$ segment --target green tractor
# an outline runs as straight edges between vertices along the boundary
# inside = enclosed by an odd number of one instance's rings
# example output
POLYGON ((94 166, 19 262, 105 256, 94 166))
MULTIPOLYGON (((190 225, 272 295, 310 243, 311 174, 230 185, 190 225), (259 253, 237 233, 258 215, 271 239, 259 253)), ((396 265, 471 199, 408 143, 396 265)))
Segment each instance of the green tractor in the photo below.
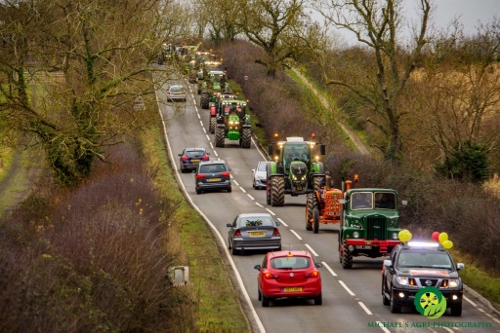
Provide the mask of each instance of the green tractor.
POLYGON ((223 107, 223 102, 228 102, 228 100, 236 100, 237 98, 229 88, 221 94, 216 95, 216 102, 210 102, 209 110, 209 131, 211 134, 215 134, 215 130, 217 123, 217 116, 223 112, 219 110, 223 107))
MULTIPOLYGON (((339 200, 341 204, 341 209, 340 224, 338 238, 338 246, 339 260, 345 270, 351 268, 354 262, 353 258, 359 256, 363 257, 376 258, 389 255, 393 248, 400 243, 398 234, 401 230, 398 225, 399 217, 399 208, 398 195, 397 191, 390 189, 368 188, 357 188, 357 174, 354 181, 355 183, 355 188, 351 188, 351 181, 347 181, 343 199, 339 200)), ((402 201, 402 205, 406 205, 406 201, 402 201)))
POLYGON ((319 188, 319 185, 324 176, 324 172, 323 163, 319 161, 319 156, 313 157, 313 151, 318 144, 320 148, 320 155, 325 155, 325 145, 311 141, 306 141, 301 137, 287 137, 287 140, 279 142, 269 145, 269 155, 273 157, 275 161, 270 162, 267 166, 267 176, 266 195, 267 203, 273 206, 283 206, 285 201, 285 194, 289 194, 295 196, 312 193, 319 188))
POLYGON ((216 95, 226 89, 226 75, 224 71, 217 70, 213 70, 208 72, 206 79, 202 82, 199 83, 200 99, 200 107, 203 109, 209 109, 209 102, 216 102, 216 95))
POLYGON ((219 108, 216 108, 217 116, 216 116, 215 139, 215 147, 224 147, 226 138, 230 140, 239 140, 240 147, 245 148, 250 148, 252 131, 251 128, 250 117, 247 113, 247 102, 245 101, 233 99, 222 99, 220 102, 219 108))

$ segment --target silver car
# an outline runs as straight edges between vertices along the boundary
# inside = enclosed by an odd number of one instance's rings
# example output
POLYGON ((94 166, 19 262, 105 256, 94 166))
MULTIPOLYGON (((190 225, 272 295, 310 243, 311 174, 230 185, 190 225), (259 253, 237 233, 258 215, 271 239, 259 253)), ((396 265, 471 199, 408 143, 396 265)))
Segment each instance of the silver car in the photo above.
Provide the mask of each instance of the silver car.
POLYGON ((173 85, 171 86, 170 86, 166 94, 167 94, 167 102, 171 102, 180 101, 185 102, 186 100, 186 92, 184 91, 184 87, 181 85, 173 85))
POLYGON ((281 250, 281 236, 278 227, 280 223, 279 221, 275 221, 269 213, 242 213, 237 216, 232 223, 228 223, 227 226, 229 228, 228 235, 228 246, 232 251, 233 256, 241 251, 254 250, 281 250))
POLYGON ((256 169, 252 169, 253 178, 252 180, 254 189, 265 188, 266 188, 267 174, 266 167, 269 162, 267 161, 259 161, 256 169))

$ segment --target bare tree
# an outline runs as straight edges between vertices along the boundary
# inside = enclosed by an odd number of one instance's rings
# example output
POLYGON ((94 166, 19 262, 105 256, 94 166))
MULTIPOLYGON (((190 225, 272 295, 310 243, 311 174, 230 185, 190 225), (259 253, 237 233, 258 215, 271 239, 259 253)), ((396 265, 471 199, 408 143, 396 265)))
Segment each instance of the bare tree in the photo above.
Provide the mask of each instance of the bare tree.
POLYGON ((399 159, 402 146, 400 131, 400 119, 405 114, 400 111, 398 104, 410 75, 421 57, 423 48, 427 42, 426 37, 431 6, 430 0, 419 0, 421 14, 419 24, 415 29, 411 44, 405 47, 398 42, 402 24, 400 15, 402 0, 317 0, 315 6, 318 11, 336 27, 348 30, 355 34, 359 42, 367 48, 363 61, 367 67, 351 74, 344 72, 344 75, 336 75, 343 59, 335 58, 337 71, 333 70, 335 78, 325 77, 326 84, 344 87, 357 96, 366 108, 370 109, 374 115, 368 119, 382 134, 385 139, 385 144, 379 147, 387 159, 399 159))

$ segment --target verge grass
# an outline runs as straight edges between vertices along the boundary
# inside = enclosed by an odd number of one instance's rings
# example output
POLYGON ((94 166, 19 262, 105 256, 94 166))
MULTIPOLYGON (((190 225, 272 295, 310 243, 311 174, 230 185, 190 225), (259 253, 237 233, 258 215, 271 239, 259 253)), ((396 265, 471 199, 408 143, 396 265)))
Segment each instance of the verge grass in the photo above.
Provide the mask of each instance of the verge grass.
POLYGON ((159 191, 162 199, 174 202, 176 208, 171 219, 178 231, 182 241, 182 247, 188 258, 190 273, 190 282, 197 304, 197 326, 201 332, 250 332, 249 324, 240 306, 236 292, 231 283, 229 275, 209 226, 187 202, 179 188, 170 166, 162 135, 163 130, 156 126, 151 126, 148 130, 142 133, 141 138, 144 154, 150 169, 155 170, 154 185, 159 191))

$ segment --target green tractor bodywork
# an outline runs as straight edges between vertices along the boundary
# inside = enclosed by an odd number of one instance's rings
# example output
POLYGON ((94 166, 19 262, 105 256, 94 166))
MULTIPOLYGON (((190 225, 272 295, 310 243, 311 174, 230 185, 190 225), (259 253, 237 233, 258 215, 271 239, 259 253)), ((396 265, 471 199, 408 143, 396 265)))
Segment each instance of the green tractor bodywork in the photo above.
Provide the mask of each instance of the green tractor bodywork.
POLYGON ((245 101, 233 99, 222 99, 219 104, 219 106, 216 110, 215 145, 217 147, 224 147, 226 138, 230 140, 239 140, 240 147, 245 148, 250 148, 251 142, 251 136, 252 132, 251 128, 250 117, 247 113, 247 102, 245 101))
POLYGON ((269 154, 275 159, 267 165, 267 178, 266 195, 267 203, 273 206, 284 206, 285 193, 295 196, 311 193, 318 189, 321 180, 324 176, 324 172, 323 163, 319 161, 319 156, 313 156, 313 151, 318 144, 320 148, 320 155, 325 155, 325 145, 310 141, 306 141, 301 137, 288 137, 286 141, 278 142, 269 146, 269 154))
POLYGON ((398 195, 397 191, 389 189, 363 188, 347 189, 342 202, 342 208, 338 242, 339 244, 339 259, 342 264, 343 268, 351 268, 353 264, 353 257, 360 256, 375 258, 388 255, 396 245, 400 243, 398 238, 398 234, 401 230, 398 225, 399 216, 398 195))
POLYGON ((213 70, 208 73, 206 78, 201 84, 199 90, 201 94, 200 99, 200 107, 203 109, 209 109, 209 102, 216 102, 216 95, 221 92, 227 89, 226 75, 224 71, 217 70, 213 70))
POLYGON ((211 134, 215 134, 215 130, 217 123, 217 115, 222 113, 221 109, 224 103, 232 100, 236 100, 237 96, 233 94, 231 90, 229 89, 223 93, 221 93, 216 95, 216 101, 209 103, 209 131, 211 134))

